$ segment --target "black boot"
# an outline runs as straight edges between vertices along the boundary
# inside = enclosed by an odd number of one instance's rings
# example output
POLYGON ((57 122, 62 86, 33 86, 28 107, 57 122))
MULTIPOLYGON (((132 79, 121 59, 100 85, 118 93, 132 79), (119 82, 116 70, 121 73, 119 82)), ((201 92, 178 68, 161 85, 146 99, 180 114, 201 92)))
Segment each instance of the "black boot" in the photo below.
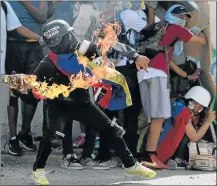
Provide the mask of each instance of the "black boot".
POLYGON ((9 141, 9 152, 8 150, 9 154, 16 156, 20 156, 23 155, 23 151, 19 144, 19 141, 15 135, 14 137, 12 137, 9 141))

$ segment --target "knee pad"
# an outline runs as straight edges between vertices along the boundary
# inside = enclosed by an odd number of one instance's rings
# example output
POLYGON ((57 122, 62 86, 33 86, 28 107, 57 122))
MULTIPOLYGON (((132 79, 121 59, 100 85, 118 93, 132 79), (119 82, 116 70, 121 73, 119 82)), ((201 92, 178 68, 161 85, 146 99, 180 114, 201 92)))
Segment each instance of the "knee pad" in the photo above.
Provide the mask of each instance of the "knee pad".
POLYGON ((62 140, 65 136, 66 135, 58 131, 57 131, 52 135, 51 140, 51 144, 53 149, 61 148, 62 146, 62 140))
POLYGON ((112 121, 110 123, 110 127, 115 136, 118 137, 122 138, 125 133, 126 133, 124 129, 119 124, 118 126, 118 122, 117 118, 114 117, 112 121))
POLYGON ((9 106, 13 106, 17 107, 18 105, 18 97, 16 97, 10 96, 9 99, 9 106))

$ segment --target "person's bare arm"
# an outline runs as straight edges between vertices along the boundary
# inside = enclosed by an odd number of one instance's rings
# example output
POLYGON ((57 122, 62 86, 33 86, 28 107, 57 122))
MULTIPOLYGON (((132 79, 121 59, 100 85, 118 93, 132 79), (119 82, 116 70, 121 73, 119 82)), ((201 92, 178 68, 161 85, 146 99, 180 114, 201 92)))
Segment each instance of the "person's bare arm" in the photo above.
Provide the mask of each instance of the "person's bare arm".
POLYGON ((206 38, 205 37, 201 37, 199 36, 193 35, 189 41, 189 42, 196 43, 204 45, 206 45, 207 41, 206 43, 206 38))
POLYGON ((190 122, 186 127, 186 133, 189 139, 193 142, 197 142, 204 136, 208 129, 211 123, 215 120, 216 116, 216 112, 214 111, 212 112, 210 112, 208 117, 207 119, 200 128, 196 131, 192 124, 190 122))
POLYGON ((32 1, 21 1, 26 8, 29 12, 35 19, 41 23, 45 23, 47 19, 48 6, 46 1, 41 1, 39 6, 38 8, 33 6, 31 2, 32 1))
POLYGON ((188 80, 195 80, 199 78, 198 74, 195 74, 189 75, 184 71, 177 65, 176 65, 174 61, 171 60, 170 63, 170 68, 180 76, 184 78, 188 78, 188 80))
POLYGON ((150 7, 148 7, 148 24, 154 24, 155 22, 155 9, 154 9, 150 7))
POLYGON ((16 28, 16 31, 23 36, 28 38, 31 39, 38 41, 39 41, 40 37, 41 36, 33 32, 27 28, 23 26, 16 28))

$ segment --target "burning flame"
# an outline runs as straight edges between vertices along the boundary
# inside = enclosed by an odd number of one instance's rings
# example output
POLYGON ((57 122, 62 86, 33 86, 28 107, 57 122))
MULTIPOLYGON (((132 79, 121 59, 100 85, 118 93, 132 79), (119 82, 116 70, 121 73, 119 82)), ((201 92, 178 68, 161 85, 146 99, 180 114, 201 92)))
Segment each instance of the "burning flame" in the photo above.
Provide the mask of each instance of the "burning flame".
MULTIPOLYGON (((22 81, 21 85, 27 89, 32 89, 41 96, 46 98, 53 99, 57 97, 62 93, 64 97, 68 97, 70 93, 77 88, 81 88, 86 89, 96 84, 103 78, 109 79, 112 75, 112 69, 108 67, 109 61, 106 56, 106 54, 109 50, 111 45, 115 45, 118 41, 117 34, 120 34, 121 30, 119 23, 109 23, 105 24, 103 30, 104 34, 103 38, 98 37, 97 45, 101 50, 104 66, 100 66, 94 65, 88 60, 88 58, 82 55, 78 55, 78 59, 79 63, 83 65, 85 70, 82 74, 82 71, 75 75, 69 76, 70 84, 67 86, 61 84, 59 85, 55 83, 51 84, 53 85, 49 85, 45 82, 40 82, 36 81, 37 77, 33 75, 27 75, 21 74, 11 75, 11 77, 18 80, 20 75, 22 81), (93 75, 89 75, 86 71, 87 66, 91 69, 93 75)), ((15 85, 16 80, 9 86, 12 88, 19 89, 17 84, 15 85)), ((100 32, 95 31, 95 35, 99 36, 100 32)), ((95 59, 95 56, 91 57, 95 59)), ((16 83, 19 84, 21 83, 16 83)))
POLYGON ((103 29, 103 33, 104 37, 102 38, 101 39, 100 34, 102 34, 99 30, 95 32, 95 34, 98 39, 97 43, 97 47, 101 47, 100 48, 102 55, 103 62, 105 66, 108 66, 109 62, 109 61, 106 56, 106 53, 109 51, 110 47, 110 46, 115 45, 118 41, 118 39, 117 34, 118 36, 121 32, 121 27, 119 23, 117 22, 115 23, 102 23, 104 27, 103 29))

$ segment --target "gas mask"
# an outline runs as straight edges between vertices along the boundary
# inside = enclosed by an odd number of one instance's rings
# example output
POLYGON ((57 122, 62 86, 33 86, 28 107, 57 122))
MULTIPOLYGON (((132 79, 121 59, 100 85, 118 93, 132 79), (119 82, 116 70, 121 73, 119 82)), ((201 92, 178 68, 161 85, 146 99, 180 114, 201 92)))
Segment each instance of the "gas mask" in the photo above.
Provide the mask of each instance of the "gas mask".
POLYGON ((194 115, 196 115, 200 113, 203 109, 203 107, 197 103, 193 101, 189 101, 188 106, 188 107, 191 111, 193 114, 194 115))

